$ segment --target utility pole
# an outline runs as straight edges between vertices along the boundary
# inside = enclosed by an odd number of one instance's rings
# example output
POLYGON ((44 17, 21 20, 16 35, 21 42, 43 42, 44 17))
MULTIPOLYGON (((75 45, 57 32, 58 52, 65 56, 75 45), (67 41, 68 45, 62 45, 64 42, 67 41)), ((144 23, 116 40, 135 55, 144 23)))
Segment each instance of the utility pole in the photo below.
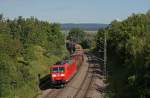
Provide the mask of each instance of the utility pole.
POLYGON ((78 44, 79 42, 79 32, 78 34, 78 44))
POLYGON ((65 36, 65 40, 64 38, 65 43, 65 47, 67 50, 66 43, 66 32, 68 31, 64 32, 65 36))
POLYGON ((107 33, 105 30, 103 38, 98 41, 99 43, 98 44, 99 50, 98 51, 99 55, 102 55, 101 52, 102 54, 103 52, 103 57, 99 57, 98 59, 103 62, 104 68, 104 78, 106 81, 107 77, 107 33))
MULTIPOLYGON (((107 31, 102 32, 105 33, 102 35, 105 35, 100 37, 102 38, 99 38, 97 48, 98 46, 98 53, 99 55, 98 60, 101 61, 102 61, 103 65, 103 76, 104 74, 103 81, 103 87, 105 88, 107 84, 105 83, 108 77, 107 76, 107 31)), ((105 96, 105 95, 103 92, 104 96, 105 96)), ((105 90, 104 91, 105 93, 105 90)))
POLYGON ((105 73, 104 71, 105 75, 105 79, 107 79, 107 32, 105 32, 104 37, 104 67, 105 73))

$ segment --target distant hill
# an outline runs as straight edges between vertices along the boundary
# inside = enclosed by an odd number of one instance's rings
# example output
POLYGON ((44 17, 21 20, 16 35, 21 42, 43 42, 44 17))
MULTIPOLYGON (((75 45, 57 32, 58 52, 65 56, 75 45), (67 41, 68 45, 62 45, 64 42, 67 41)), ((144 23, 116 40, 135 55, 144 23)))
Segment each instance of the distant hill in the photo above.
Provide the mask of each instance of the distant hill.
POLYGON ((100 28, 104 28, 108 26, 108 24, 104 24, 90 23, 77 23, 79 24, 71 23, 64 23, 66 24, 61 24, 61 29, 64 30, 70 30, 72 28, 80 28, 85 30, 94 31, 98 30, 100 28))

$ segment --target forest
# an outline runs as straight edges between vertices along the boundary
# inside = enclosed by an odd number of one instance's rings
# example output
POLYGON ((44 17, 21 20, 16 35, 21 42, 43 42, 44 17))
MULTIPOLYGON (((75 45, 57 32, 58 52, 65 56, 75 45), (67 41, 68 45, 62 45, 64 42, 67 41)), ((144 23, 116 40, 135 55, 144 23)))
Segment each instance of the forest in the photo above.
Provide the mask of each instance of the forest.
POLYGON ((49 73, 49 69, 50 65, 61 59, 68 54, 68 53, 65 48, 64 34, 60 32, 60 25, 56 23, 50 23, 46 21, 41 21, 34 17, 26 18, 24 18, 21 16, 12 20, 4 18, 4 17, 1 13, 0 18, 0 98, 13 98, 14 95, 18 96, 21 98, 26 98, 30 97, 31 98, 35 97, 38 91, 38 74, 43 75, 45 75, 49 73))
POLYGON ((107 41, 107 54, 106 79, 107 86, 106 91, 106 95, 110 98, 150 98, 150 9, 147 13, 143 14, 133 14, 126 19, 122 21, 118 21, 116 20, 112 21, 110 25, 106 28, 104 29, 100 29, 97 34, 96 39, 97 46, 96 47, 96 51, 100 51, 99 43, 101 43, 104 39, 104 35, 106 35, 107 41))

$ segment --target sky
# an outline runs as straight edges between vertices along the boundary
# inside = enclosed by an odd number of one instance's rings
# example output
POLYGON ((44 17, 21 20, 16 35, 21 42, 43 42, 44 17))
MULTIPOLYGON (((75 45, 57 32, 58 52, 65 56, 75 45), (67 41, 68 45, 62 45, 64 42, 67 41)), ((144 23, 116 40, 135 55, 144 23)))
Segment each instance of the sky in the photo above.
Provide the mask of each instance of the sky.
POLYGON ((27 17, 34 16, 39 19, 51 22, 66 23, 103 23, 108 24, 112 21, 116 19, 118 20, 122 20, 126 19, 129 15, 132 15, 132 13, 146 13, 150 8, 150 0, 0 0, 0 14, 1 12, 4 16, 4 17, 13 19, 19 16, 27 17))

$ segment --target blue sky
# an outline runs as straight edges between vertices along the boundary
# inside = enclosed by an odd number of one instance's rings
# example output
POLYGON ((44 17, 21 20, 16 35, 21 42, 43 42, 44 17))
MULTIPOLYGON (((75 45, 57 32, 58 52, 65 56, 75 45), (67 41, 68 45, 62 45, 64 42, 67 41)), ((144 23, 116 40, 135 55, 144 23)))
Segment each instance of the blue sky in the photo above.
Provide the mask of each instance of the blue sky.
POLYGON ((125 19, 130 15, 133 13, 146 13, 150 7, 150 0, 0 0, 0 13, 4 14, 5 17, 13 19, 14 18, 18 16, 28 17, 33 16, 34 16, 41 20, 46 20, 51 22, 68 23, 110 23, 112 20, 117 19, 121 20, 125 19))

